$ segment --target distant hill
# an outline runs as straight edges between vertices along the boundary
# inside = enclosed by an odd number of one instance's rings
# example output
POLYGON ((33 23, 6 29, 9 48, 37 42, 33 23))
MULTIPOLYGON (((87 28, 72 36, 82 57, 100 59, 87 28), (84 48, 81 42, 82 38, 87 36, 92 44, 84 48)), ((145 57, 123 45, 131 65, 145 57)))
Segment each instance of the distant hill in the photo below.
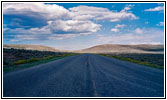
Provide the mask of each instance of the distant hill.
POLYGON ((105 44, 103 45, 99 45, 85 49, 83 49, 76 52, 83 53, 163 53, 164 47, 163 45, 151 45, 147 44, 137 45, 125 45, 109 44, 105 44))
POLYGON ((5 43, 4 48, 11 48, 20 49, 33 50, 44 51, 61 52, 66 52, 83 53, 163 53, 164 49, 164 46, 162 45, 151 45, 147 44, 135 45, 123 45, 113 44, 109 44, 99 45, 84 49, 80 50, 70 51, 72 50, 64 50, 56 49, 52 47, 39 45, 30 45, 14 44, 6 44, 5 43))
POLYGON ((58 50, 52 47, 40 45, 30 45, 16 44, 6 44, 5 43, 4 48, 10 48, 19 49, 32 50, 45 51, 59 52, 61 51, 59 50, 58 50))

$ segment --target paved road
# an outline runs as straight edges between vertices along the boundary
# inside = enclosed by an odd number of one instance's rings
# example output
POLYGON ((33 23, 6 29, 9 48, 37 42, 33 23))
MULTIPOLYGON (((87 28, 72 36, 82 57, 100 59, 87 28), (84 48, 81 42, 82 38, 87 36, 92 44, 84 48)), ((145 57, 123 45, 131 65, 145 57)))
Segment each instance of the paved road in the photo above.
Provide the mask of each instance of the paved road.
POLYGON ((164 74, 163 70, 156 69, 148 67, 138 65, 110 58, 97 55, 87 54, 83 54, 81 55, 73 56, 62 59, 33 67, 18 71, 8 73, 3 76, 3 96, 6 97, 163 97, 164 93, 164 79, 163 74, 164 74))

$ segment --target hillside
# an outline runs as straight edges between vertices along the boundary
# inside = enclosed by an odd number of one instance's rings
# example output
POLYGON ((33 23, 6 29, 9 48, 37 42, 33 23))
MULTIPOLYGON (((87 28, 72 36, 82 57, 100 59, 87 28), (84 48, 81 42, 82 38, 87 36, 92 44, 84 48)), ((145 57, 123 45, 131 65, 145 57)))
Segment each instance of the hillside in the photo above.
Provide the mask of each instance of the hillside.
POLYGON ((106 44, 104 45, 100 45, 96 46, 81 50, 80 50, 76 52, 83 53, 163 53, 164 48, 163 45, 150 45, 146 44, 138 45, 124 45, 110 44, 106 44))
POLYGON ((59 50, 58 50, 52 47, 40 45, 30 45, 16 44, 6 44, 5 43, 4 48, 11 49, 9 48, 19 49, 32 50, 45 51, 59 52, 61 51, 59 50))
POLYGON ((5 48, 23 49, 28 50, 33 50, 44 51, 61 52, 66 52, 83 53, 163 53, 164 48, 163 45, 151 45, 147 44, 135 45, 123 45, 113 44, 109 44, 99 45, 84 49, 80 50, 73 51, 69 50, 63 50, 59 49, 59 50, 52 47, 39 45, 30 45, 14 44, 5 44, 4 47, 5 48))

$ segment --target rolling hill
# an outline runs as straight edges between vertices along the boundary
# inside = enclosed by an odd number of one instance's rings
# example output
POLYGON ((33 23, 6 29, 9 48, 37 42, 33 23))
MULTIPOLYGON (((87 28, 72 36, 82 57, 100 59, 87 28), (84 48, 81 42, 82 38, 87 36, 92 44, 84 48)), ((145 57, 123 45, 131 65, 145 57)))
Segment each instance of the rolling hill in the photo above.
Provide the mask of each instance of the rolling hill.
POLYGON ((146 44, 136 45, 126 45, 110 44, 107 44, 103 45, 99 45, 85 49, 77 51, 80 53, 163 53, 164 48, 163 45, 150 45, 146 44))
POLYGON ((34 50, 44 51, 61 52, 66 52, 83 53, 163 53, 164 51, 164 46, 162 45, 152 45, 148 44, 132 45, 123 45, 113 44, 109 44, 99 45, 84 49, 80 50, 73 50, 75 51, 68 50, 64 50, 56 49, 52 47, 39 45, 30 45, 14 44, 6 44, 5 43, 4 48, 13 48, 17 49, 34 50))
POLYGON ((52 47, 40 45, 30 45, 16 44, 5 44, 4 47, 5 48, 11 49, 9 48, 19 49, 32 50, 45 51, 59 52, 61 51, 52 47))

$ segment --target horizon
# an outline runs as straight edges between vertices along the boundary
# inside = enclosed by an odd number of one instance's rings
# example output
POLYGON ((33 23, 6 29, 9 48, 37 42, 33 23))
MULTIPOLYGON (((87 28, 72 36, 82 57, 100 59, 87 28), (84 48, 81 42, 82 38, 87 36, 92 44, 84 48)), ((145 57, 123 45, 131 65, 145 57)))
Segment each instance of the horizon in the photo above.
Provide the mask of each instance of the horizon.
MULTIPOLYGON (((132 46, 143 45, 160 45, 164 46, 164 44, 101 44, 99 45, 93 45, 93 46, 81 49, 73 50, 67 50, 68 51, 74 51, 87 49, 98 46, 109 45, 128 45, 132 46)), ((37 45, 39 44, 3 44, 3 48, 4 46, 5 45, 37 45)), ((44 46, 51 47, 58 50, 65 50, 67 49, 63 49, 57 48, 51 46, 43 45, 39 45, 40 46, 44 46)))
POLYGON ((73 4, 65 3, 3 3, 3 44, 20 44, 35 45, 35 44, 53 47, 57 49, 70 50, 79 50, 99 45, 108 44, 130 45, 145 44, 157 44, 164 45, 164 3, 71 3, 73 4))

